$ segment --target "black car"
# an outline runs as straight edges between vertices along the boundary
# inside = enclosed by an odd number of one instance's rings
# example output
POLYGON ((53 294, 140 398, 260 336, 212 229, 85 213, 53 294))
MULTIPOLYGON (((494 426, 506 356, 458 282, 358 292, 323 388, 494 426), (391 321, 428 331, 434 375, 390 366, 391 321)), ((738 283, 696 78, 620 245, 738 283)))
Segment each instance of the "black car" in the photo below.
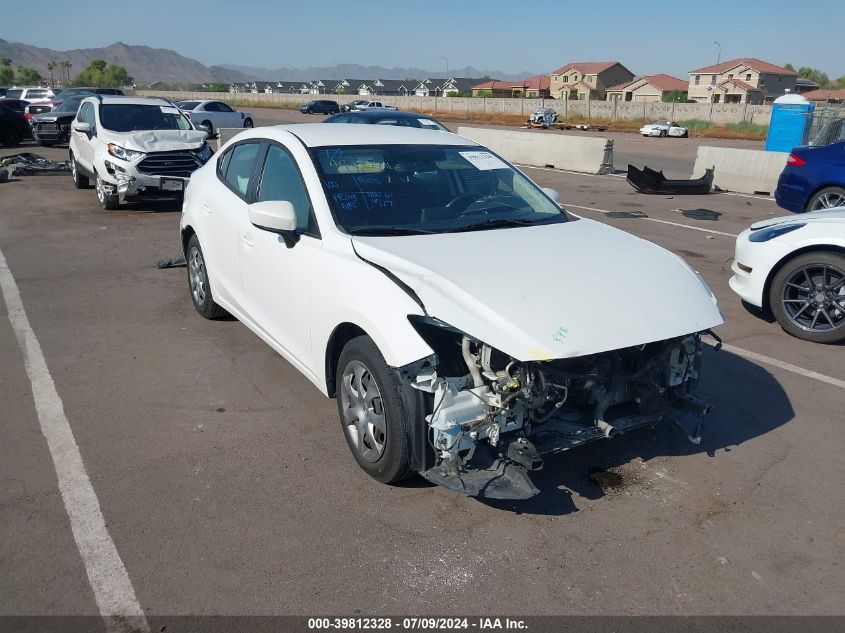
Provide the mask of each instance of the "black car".
POLYGON ((33 116, 30 122, 32 129, 32 134, 36 141, 43 146, 48 146, 69 141, 71 124, 75 117, 83 99, 91 95, 81 94, 69 97, 53 110, 33 116))
POLYGON ((20 99, 4 98, 0 100, 0 105, 1 105, 19 114, 23 115, 26 111, 26 107, 31 104, 28 101, 20 99))
POLYGON ((21 113, 15 111, 1 104, 0 105, 0 143, 8 147, 19 145, 22 139, 30 137, 30 126, 21 113))
POLYGON ((300 112, 310 114, 318 113, 327 114, 335 114, 341 111, 337 101, 325 100, 313 100, 300 107, 300 112))
POLYGON ((83 95, 88 96, 95 94, 110 95, 124 95, 123 91, 119 89, 113 88, 87 87, 76 87, 72 88, 67 88, 58 93, 51 102, 55 108, 65 100, 73 96, 83 95))
POLYGON ((377 110, 355 111, 339 114, 325 119, 323 123, 347 123, 391 125, 445 131, 450 131, 445 126, 427 115, 418 113, 376 109, 377 110))

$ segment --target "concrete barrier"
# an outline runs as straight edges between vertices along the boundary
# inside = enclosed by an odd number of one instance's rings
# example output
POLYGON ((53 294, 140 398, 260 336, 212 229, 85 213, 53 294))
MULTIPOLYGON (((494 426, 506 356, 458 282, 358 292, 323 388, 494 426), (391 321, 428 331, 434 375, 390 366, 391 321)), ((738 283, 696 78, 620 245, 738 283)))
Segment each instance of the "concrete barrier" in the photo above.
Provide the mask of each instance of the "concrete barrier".
POLYGON ((613 141, 601 138, 551 133, 544 133, 510 130, 499 130, 469 127, 459 127, 457 133, 473 140, 491 149, 512 163, 543 167, 548 166, 560 169, 593 174, 613 173, 612 147, 613 141))
POLYGON ((705 146, 698 146, 692 177, 697 178, 702 176, 707 168, 715 167, 714 186, 723 190, 751 194, 772 194, 776 187, 778 178, 786 163, 788 153, 705 146))

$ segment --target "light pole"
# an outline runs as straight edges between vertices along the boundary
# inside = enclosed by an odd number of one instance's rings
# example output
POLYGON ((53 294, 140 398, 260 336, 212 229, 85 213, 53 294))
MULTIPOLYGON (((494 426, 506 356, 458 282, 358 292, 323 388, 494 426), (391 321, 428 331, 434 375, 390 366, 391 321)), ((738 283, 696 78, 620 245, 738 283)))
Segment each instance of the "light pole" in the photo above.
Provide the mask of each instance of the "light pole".
POLYGON ((722 48, 720 43, 716 41, 713 42, 718 48, 717 63, 717 67, 720 63, 722 48))
POLYGON ((449 74, 449 62, 448 58, 444 56, 440 56, 439 58, 444 60, 446 65, 446 75, 445 79, 450 79, 449 74))
POLYGON ((712 42, 718 47, 717 62, 715 71, 713 77, 712 86, 713 86, 712 90, 711 101, 715 99, 715 93, 717 80, 719 72, 718 66, 719 68, 720 63, 722 48, 720 43, 716 41, 712 42))

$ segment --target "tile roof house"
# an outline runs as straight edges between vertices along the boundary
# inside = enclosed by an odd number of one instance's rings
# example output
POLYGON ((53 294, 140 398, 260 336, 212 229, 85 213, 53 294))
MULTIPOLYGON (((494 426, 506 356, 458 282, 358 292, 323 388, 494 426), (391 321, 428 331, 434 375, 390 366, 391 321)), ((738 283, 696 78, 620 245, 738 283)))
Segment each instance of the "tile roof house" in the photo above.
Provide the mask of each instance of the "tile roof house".
POLYGON ((802 96, 810 101, 819 102, 841 103, 845 103, 845 88, 832 90, 826 89, 820 89, 808 92, 802 94, 802 96))
POLYGON ((559 99, 605 99, 607 88, 634 80, 634 74, 618 61, 606 62, 575 62, 567 64, 555 70, 550 73, 550 96, 559 99))
POLYGON ((606 92, 608 101, 615 100, 633 102, 661 102, 667 93, 677 90, 686 92, 688 85, 686 81, 677 78, 666 74, 656 74, 636 78, 632 81, 608 88, 606 92))
POLYGON ((529 98, 550 98, 550 78, 546 75, 540 75, 518 80, 505 81, 495 80, 490 80, 471 86, 472 96, 486 96, 512 98, 524 97, 529 98))
POLYGON ((469 95, 475 85, 484 80, 477 78, 459 78, 454 77, 446 79, 427 78, 417 84, 412 91, 415 96, 436 96, 461 95, 469 95))
POLYGON ((689 73, 688 93, 689 99, 700 102, 751 103, 768 103, 789 91, 795 92, 797 72, 754 58, 739 58, 694 70, 689 73))

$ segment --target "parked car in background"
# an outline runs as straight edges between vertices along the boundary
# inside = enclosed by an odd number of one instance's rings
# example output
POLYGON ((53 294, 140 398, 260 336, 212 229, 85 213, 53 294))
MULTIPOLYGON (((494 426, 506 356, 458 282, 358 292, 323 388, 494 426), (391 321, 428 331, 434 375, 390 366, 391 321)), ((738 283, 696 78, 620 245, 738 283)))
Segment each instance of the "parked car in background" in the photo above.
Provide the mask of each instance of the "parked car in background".
POLYGON ((67 88, 61 91, 53 98, 52 103, 54 107, 58 106, 66 99, 72 96, 81 95, 101 94, 106 95, 122 95, 125 93, 120 89, 116 88, 96 87, 74 87, 72 88, 67 88))
POLYGON ((380 101, 368 101, 368 102, 361 104, 356 105, 352 110, 357 111, 361 111, 373 109, 377 109, 398 110, 398 108, 394 106, 385 105, 380 101))
POLYGON ((340 111, 340 107, 336 101, 326 100, 312 100, 299 108, 300 112, 310 114, 320 113, 325 114, 335 114, 340 111))
POLYGON ((51 88, 39 87, 18 87, 7 89, 6 98, 15 99, 20 99, 25 100, 31 103, 49 103, 55 96, 54 92, 51 88))
POLYGON ((220 128, 251 128, 255 126, 250 113, 238 111, 222 101, 208 100, 188 100, 175 103, 188 117, 193 123, 205 126, 212 137, 220 128))
POLYGON ((362 105, 367 103, 370 101, 367 99, 357 99, 341 105, 341 112, 347 112, 351 110, 354 110, 356 105, 362 105))
POLYGON ((71 126, 82 101, 87 96, 83 94, 77 94, 66 99, 57 107, 48 112, 33 116, 30 122, 33 137, 41 146, 49 146, 69 141, 71 126))
POLYGON ((8 89, 4 87, 2 88, 0 88, 0 98, 5 98, 6 94, 8 89))
POLYGON ((641 127, 640 132, 643 136, 650 137, 681 137, 686 138, 689 134, 688 128, 682 127, 673 121, 665 120, 659 120, 654 123, 645 125, 641 127))
POLYGON ((29 124, 21 113, 13 110, 0 103, 0 144, 9 147, 17 146, 24 139, 30 137, 31 133, 29 124))
POLYGON ((92 179, 95 183, 98 200, 104 209, 116 209, 123 201, 144 200, 181 199, 191 174, 211 158, 213 152, 206 140, 206 132, 196 130, 182 111, 167 100, 156 98, 97 95, 84 98, 73 122, 69 146, 71 172, 76 188, 87 188, 92 179))
POLYGON ((393 125, 403 127, 411 127, 444 131, 449 131, 447 128, 433 118, 417 113, 375 109, 364 111, 356 111, 338 114, 324 119, 322 123, 347 123, 393 125))
POLYGON ((839 120, 825 130, 824 144, 807 146, 800 146, 793 149, 781 174, 774 194, 777 204, 787 210, 798 213, 845 206, 845 120, 839 120))
POLYGON ((701 371, 702 332, 723 323, 714 295, 695 271, 680 257, 652 243, 596 221, 571 217, 556 202, 557 192, 542 189, 514 167, 470 139, 438 131, 382 126, 302 124, 258 128, 240 133, 191 178, 180 223, 190 299, 200 316, 211 319, 231 314, 302 372, 324 395, 337 398, 339 425, 357 465, 379 482, 396 482, 417 472, 437 484, 465 494, 516 499, 538 494, 527 473, 543 466, 542 456, 671 418, 680 424, 692 441, 700 442, 701 418, 709 408, 690 397, 701 371), (589 310, 572 297, 589 297, 589 310))
POLYGON ((21 99, 5 98, 0 99, 0 105, 14 111, 22 116, 25 114, 27 105, 30 105, 29 102, 21 99))
POLYGON ((547 107, 538 109, 529 116, 528 120, 528 124, 541 125, 546 128, 558 121, 558 114, 552 107, 547 107))
POLYGON ((737 237, 730 286, 745 302, 771 313, 786 332, 801 339, 822 343, 836 343, 845 340, 845 206, 834 209, 812 211, 800 216, 773 218, 754 224, 737 237))

